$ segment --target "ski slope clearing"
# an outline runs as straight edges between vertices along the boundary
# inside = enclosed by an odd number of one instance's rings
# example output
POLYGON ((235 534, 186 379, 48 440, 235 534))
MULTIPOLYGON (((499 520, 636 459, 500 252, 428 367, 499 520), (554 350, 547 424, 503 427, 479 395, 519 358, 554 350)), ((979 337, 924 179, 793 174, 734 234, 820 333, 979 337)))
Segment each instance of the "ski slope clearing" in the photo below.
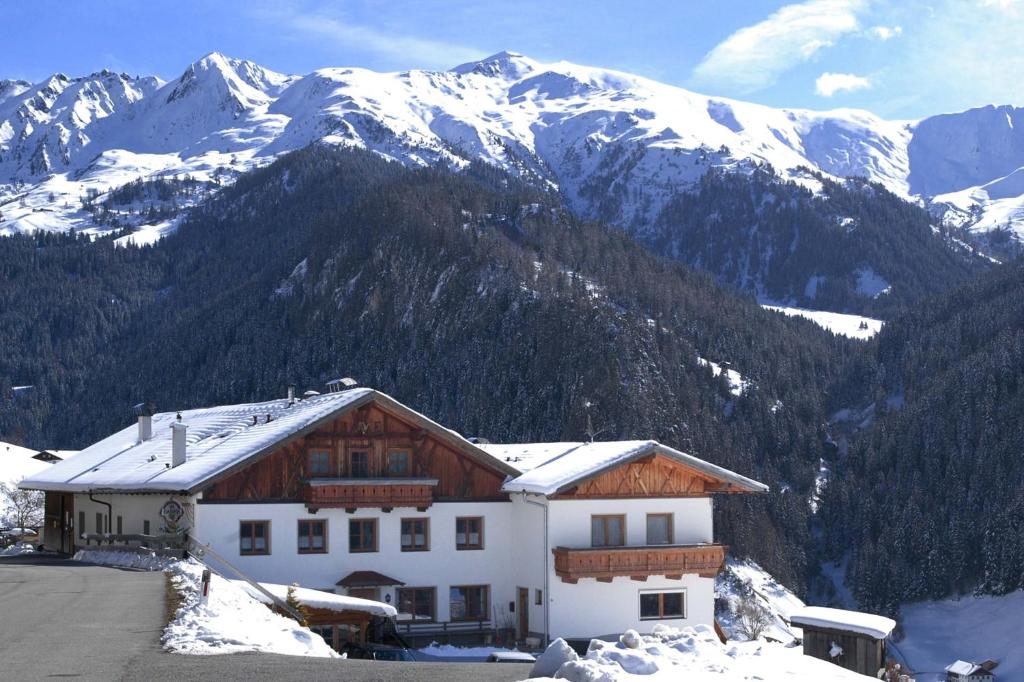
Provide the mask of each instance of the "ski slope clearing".
POLYGON ((860 340, 867 340, 875 336, 885 323, 881 320, 855 315, 791 307, 762 304, 764 308, 782 313, 788 316, 796 316, 811 320, 823 328, 833 333, 860 340))
POLYGON ((200 596, 203 565, 193 560, 182 561, 158 557, 152 553, 118 552, 95 550, 80 550, 74 559, 98 564, 167 571, 183 602, 163 634, 162 642, 166 650, 176 653, 202 655, 257 652, 304 656, 335 658, 340 657, 320 636, 290 619, 276 614, 237 585, 216 575, 212 577, 208 602, 203 605, 200 596))
POLYGON ((905 637, 895 646, 911 668, 918 672, 917 681, 922 682, 945 680, 944 668, 958 659, 980 662, 990 659, 998 661, 999 665, 994 671, 997 680, 1024 680, 1024 646, 1020 645, 1021 627, 1024 622, 1024 591, 1019 591, 1000 596, 965 597, 906 605, 902 607, 901 616, 905 637))
POLYGON ((802 648, 761 641, 722 644, 709 625, 675 629, 657 623, 651 636, 643 636, 629 630, 616 643, 593 640, 585 657, 580 658, 562 639, 555 640, 535 664, 534 674, 544 680, 562 679, 577 682, 714 682, 753 680, 764 682, 792 682, 813 680, 817 682, 862 682, 870 679, 821 660, 802 655, 802 648))

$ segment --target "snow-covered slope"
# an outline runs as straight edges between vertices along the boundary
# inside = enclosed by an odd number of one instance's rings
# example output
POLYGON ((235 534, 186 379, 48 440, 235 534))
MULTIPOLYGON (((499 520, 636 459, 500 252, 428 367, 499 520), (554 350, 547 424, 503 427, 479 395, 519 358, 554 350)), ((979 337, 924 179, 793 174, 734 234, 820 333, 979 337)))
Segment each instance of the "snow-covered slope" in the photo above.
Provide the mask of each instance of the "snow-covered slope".
POLYGON ((943 196, 960 222, 976 220, 999 201, 1024 202, 1014 171, 1024 165, 1024 133, 1018 133, 1021 110, 993 107, 913 122, 884 120, 862 110, 820 112, 775 108, 694 93, 631 74, 561 62, 545 65, 518 54, 505 52, 446 71, 380 73, 358 68, 326 68, 301 77, 278 74, 249 62, 213 53, 192 64, 172 83, 104 71, 77 79, 57 74, 40 83, 0 80, 0 234, 37 229, 105 229, 146 224, 145 204, 100 217, 85 204, 102 202, 107 191, 134 179, 190 175, 210 189, 279 154, 318 141, 364 147, 414 166, 442 162, 459 168, 475 158, 538 177, 561 189, 578 212, 642 231, 670 194, 685 188, 714 166, 741 171, 768 162, 783 176, 813 187, 818 183, 804 169, 874 179, 905 198, 943 196))

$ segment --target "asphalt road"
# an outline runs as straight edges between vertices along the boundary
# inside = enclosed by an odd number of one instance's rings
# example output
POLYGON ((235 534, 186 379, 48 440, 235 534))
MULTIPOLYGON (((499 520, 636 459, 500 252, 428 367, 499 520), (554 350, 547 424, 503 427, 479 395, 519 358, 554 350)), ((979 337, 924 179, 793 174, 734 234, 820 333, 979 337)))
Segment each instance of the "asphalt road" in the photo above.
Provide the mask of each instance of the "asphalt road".
POLYGON ((213 656, 187 656, 163 652, 159 641, 165 622, 165 584, 163 574, 90 565, 56 557, 0 557, 0 680, 11 681, 52 679, 170 681, 215 679, 219 682, 266 680, 341 680, 355 682, 429 681, 460 682, 523 680, 528 674, 530 665, 473 663, 410 663, 320 659, 262 654, 244 654, 213 656))

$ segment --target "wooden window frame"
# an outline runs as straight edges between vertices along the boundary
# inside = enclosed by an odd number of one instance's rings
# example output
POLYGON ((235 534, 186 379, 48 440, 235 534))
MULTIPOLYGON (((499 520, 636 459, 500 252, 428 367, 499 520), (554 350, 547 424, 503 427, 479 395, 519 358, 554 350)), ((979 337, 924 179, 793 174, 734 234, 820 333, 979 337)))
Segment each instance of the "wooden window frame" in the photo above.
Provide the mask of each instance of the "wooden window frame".
POLYGON ((591 516, 591 547, 623 547, 627 545, 627 539, 626 514, 595 514, 591 516), (608 542, 609 538, 609 528, 608 519, 619 519, 622 532, 622 542, 614 544, 608 542), (593 527, 594 521, 600 519, 602 522, 604 544, 599 545, 594 543, 593 527))
POLYGON ((456 551, 470 551, 483 550, 485 547, 485 525, 483 516, 466 516, 462 517, 456 517, 456 526, 455 530, 456 538, 456 551), (469 521, 479 521, 479 542, 475 544, 468 543, 470 533, 467 529, 465 533, 467 542, 459 545, 458 538, 459 531, 458 528, 460 522, 466 522, 469 521))
POLYGON ((371 453, 369 448, 361 448, 357 449, 353 449, 348 452, 347 462, 348 466, 348 477, 356 479, 372 477, 372 470, 371 453), (366 460, 365 473, 357 476, 354 470, 354 457, 358 454, 365 455, 366 460))
POLYGON ((645 530, 646 535, 645 539, 647 546, 670 546, 674 544, 675 537, 674 518, 674 514, 670 512, 660 512, 658 513, 649 513, 646 515, 645 530), (650 540, 650 529, 649 525, 651 517, 667 517, 668 521, 667 532, 667 542, 664 543, 652 544, 650 540))
POLYGON ((308 451, 307 455, 308 477, 331 477, 331 454, 330 450, 322 448, 316 448, 308 451), (314 457, 318 455, 324 455, 326 459, 326 470, 322 472, 316 471, 313 464, 314 457))
POLYGON ((379 526, 378 519, 374 518, 357 518, 353 519, 349 519, 349 536, 348 541, 349 553, 374 553, 379 551, 379 526), (353 534, 352 532, 353 524, 372 524, 373 530, 373 545, 372 549, 368 548, 362 548, 354 549, 352 544, 353 534))
MULTIPOLYGON (((403 552, 422 552, 430 550, 430 517, 409 517, 400 519, 400 550, 403 552), (423 532, 425 544, 422 546, 411 545, 407 546, 401 542, 405 534, 403 525, 407 523, 423 523, 424 527, 423 532)), ((416 537, 414 532, 410 534, 413 539, 416 537)))
POLYGON ((297 554, 326 554, 329 552, 328 545, 328 523, 326 519, 299 519, 297 522, 297 536, 300 540, 303 536, 302 529, 302 524, 319 524, 322 526, 323 548, 315 548, 313 545, 313 539, 316 535, 311 532, 306 534, 309 540, 309 547, 304 549, 297 543, 297 554))
POLYGON ((271 520, 239 520, 239 556, 266 556, 271 554, 271 520), (253 530, 250 536, 251 537, 253 549, 249 551, 245 551, 242 547, 242 541, 243 537, 242 530, 244 524, 252 524, 253 530), (264 551, 255 551, 256 540, 255 529, 256 525, 261 525, 265 526, 264 537, 266 546, 264 551))
POLYGON ((392 447, 387 450, 385 457, 385 472, 388 477, 401 478, 406 478, 411 476, 412 464, 412 453, 411 448, 401 447, 392 447), (391 456, 394 454, 405 454, 406 458, 406 465, 404 471, 399 474, 393 474, 391 470, 391 456))
POLYGON ((474 584, 476 585, 453 585, 449 586, 449 620, 452 622, 470 622, 489 621, 491 592, 490 585, 474 584), (451 590, 472 590, 483 590, 482 612, 483 616, 472 616, 468 615, 456 618, 451 612, 451 590))
MULTIPOLYGON (((437 622, 437 588, 432 586, 430 587, 407 587, 397 587, 396 594, 396 602, 398 613, 398 622, 405 623, 433 623, 437 622), (401 619, 401 615, 402 593, 409 591, 413 592, 420 591, 430 591, 431 616, 429 620, 415 618, 415 613, 411 619, 401 619)), ((415 596, 413 602, 413 610, 415 610, 415 596)))
POLYGON ((684 620, 687 618, 688 604, 688 597, 686 589, 669 589, 667 590, 643 590, 638 592, 638 616, 640 621, 665 620, 684 620), (680 594, 682 610, 681 615, 665 615, 664 596, 667 594, 680 594), (658 595, 658 615, 654 616, 644 616, 641 601, 644 595, 658 595))

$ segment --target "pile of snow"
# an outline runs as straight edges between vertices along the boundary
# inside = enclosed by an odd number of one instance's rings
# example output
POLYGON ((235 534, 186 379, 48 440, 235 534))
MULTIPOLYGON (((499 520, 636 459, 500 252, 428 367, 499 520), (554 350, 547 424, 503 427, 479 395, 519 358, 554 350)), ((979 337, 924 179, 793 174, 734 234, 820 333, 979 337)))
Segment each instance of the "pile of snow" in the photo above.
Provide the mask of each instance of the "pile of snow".
POLYGON ((651 682, 720 682, 746 680, 758 680, 764 682, 794 682, 798 680, 814 680, 818 682, 852 682, 870 679, 821 660, 803 655, 800 648, 765 642, 742 642, 722 644, 711 627, 702 625, 677 629, 657 623, 651 636, 641 636, 634 632, 625 633, 618 644, 593 639, 586 655, 581 658, 561 639, 555 640, 535 664, 531 676, 546 680, 560 679, 576 682, 635 682, 639 679, 651 682))
POLYGON ((731 641, 744 639, 739 627, 737 611, 743 600, 751 599, 765 609, 769 618, 769 623, 762 636, 768 640, 790 645, 802 638, 802 630, 789 624, 791 615, 805 608, 805 603, 752 560, 738 560, 729 558, 723 569, 716 578, 716 620, 731 641))
POLYGON ((889 650, 900 654, 911 669, 918 672, 917 681, 945 680, 943 670, 958 659, 973 661, 995 660, 1000 664, 994 671, 997 680, 1024 680, 1024 649, 1020 642, 1020 632, 1024 610, 1024 590, 998 596, 964 597, 904 605, 901 610, 901 622, 905 637, 889 650))
POLYGON ((493 653, 512 653, 517 650, 499 647, 459 647, 447 644, 443 645, 439 644, 435 641, 428 646, 417 649, 418 652, 432 657, 447 658, 474 658, 485 659, 493 653))
POLYGON ((33 546, 27 543, 20 543, 20 542, 0 550, 0 556, 6 557, 9 556, 18 556, 27 554, 31 554, 35 552, 33 546))
POLYGON ((101 564, 167 571, 184 602, 163 634, 162 642, 166 650, 177 653, 202 655, 256 652, 335 658, 339 655, 318 635, 288 618, 276 614, 237 585, 216 575, 212 576, 208 602, 204 604, 201 599, 201 578, 205 566, 193 560, 177 560, 160 557, 150 552, 112 552, 100 550, 81 550, 74 556, 76 560, 101 564))
POLYGON ((884 322, 876 319, 855 315, 793 307, 789 307, 761 304, 764 308, 782 313, 788 316, 799 316, 814 322, 823 328, 836 334, 860 340, 868 340, 880 332, 884 322))

